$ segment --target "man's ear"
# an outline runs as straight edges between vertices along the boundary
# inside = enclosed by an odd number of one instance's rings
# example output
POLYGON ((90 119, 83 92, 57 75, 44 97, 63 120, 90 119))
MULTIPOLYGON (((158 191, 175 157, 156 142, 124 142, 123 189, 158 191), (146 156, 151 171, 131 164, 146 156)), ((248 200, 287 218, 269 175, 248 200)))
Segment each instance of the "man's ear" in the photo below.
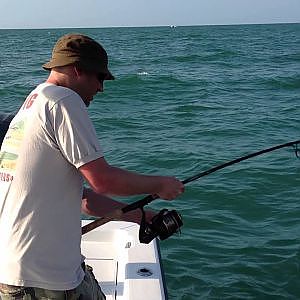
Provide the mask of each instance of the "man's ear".
POLYGON ((77 77, 81 77, 83 73, 83 70, 78 66, 74 65, 74 72, 76 76, 77 77))

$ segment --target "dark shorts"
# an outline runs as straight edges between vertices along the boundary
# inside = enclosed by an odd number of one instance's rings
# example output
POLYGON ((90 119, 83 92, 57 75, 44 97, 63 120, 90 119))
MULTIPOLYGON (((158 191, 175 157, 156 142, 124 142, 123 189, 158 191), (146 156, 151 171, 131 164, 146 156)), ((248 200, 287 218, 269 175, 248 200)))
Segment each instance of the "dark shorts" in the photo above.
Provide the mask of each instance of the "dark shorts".
POLYGON ((105 300, 106 298, 97 282, 90 266, 85 266, 85 276, 83 280, 79 286, 74 289, 65 291, 59 291, 43 289, 41 288, 31 287, 13 286, 4 284, 0 284, 0 299, 5 300, 45 300, 49 299, 54 300, 105 300))

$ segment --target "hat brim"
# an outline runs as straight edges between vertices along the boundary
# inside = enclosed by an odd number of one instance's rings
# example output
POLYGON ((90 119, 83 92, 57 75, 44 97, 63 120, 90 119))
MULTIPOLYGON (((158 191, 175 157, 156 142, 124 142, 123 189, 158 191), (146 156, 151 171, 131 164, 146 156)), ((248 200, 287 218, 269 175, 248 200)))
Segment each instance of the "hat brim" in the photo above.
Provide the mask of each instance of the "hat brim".
POLYGON ((107 75, 105 79, 106 80, 115 80, 115 78, 108 69, 107 74, 107 75))
POLYGON ((77 62, 77 60, 72 57, 61 57, 63 58, 58 58, 52 59, 48 62, 42 65, 42 67, 46 70, 51 70, 52 68, 65 66, 73 64, 77 62))
POLYGON ((74 59, 74 57, 70 57, 68 58, 64 57, 63 59, 53 59, 46 63, 41 66, 46 70, 51 71, 51 69, 55 68, 56 67, 61 67, 74 64, 77 63, 82 66, 83 69, 89 70, 101 73, 102 74, 106 74, 105 80, 115 80, 115 78, 112 74, 107 68, 106 66, 103 71, 103 67, 101 67, 101 70, 95 66, 83 64, 82 63, 80 60, 74 59))

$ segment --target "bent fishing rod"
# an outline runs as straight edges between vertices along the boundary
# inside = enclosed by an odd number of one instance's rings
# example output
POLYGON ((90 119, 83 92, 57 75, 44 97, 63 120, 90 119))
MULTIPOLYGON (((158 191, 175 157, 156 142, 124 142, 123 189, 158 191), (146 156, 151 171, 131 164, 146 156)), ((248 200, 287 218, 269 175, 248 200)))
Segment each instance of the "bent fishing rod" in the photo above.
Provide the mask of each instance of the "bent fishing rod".
MULTIPOLYGON (((101 218, 97 219, 90 223, 82 227, 82 235, 110 221, 116 220, 120 220, 123 214, 136 209, 141 209, 143 214, 141 225, 143 231, 149 231, 149 227, 145 229, 145 213, 143 209, 146 205, 159 198, 157 195, 149 195, 138 201, 132 203, 126 206, 121 209, 116 209, 111 213, 101 218)), ((300 159, 300 148, 297 147, 300 142, 300 140, 296 140, 294 141, 288 142, 246 155, 214 167, 205 171, 189 177, 182 181, 183 185, 192 182, 217 171, 227 167, 241 162, 248 159, 270 152, 283 148, 293 146, 296 157, 300 159)), ((159 231, 163 223, 164 226, 168 221, 170 225, 171 224, 178 229, 182 224, 180 216, 174 211, 162 210, 158 215, 153 218, 154 220, 153 224, 158 224, 154 230, 159 231)), ((167 238, 174 233, 166 233, 165 235, 160 236, 161 239, 167 238)), ((165 231, 172 230, 171 225, 169 229, 166 227, 165 231)), ((146 237, 145 240, 148 241, 152 236, 150 237, 146 237)), ((176 233, 176 228, 174 230, 176 233)))

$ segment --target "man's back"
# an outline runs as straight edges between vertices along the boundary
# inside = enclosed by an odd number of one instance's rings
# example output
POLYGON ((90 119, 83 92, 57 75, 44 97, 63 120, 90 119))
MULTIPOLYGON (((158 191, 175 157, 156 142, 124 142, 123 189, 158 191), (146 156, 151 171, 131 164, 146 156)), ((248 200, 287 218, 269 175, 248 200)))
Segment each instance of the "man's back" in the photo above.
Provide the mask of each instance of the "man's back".
POLYGON ((0 282, 15 285, 33 286, 43 288, 67 290, 78 286, 84 275, 80 265, 82 260, 80 252, 81 224, 81 200, 83 185, 83 179, 77 167, 81 165, 86 157, 94 154, 97 159, 101 154, 96 137, 95 146, 92 142, 87 145, 80 141, 80 136, 84 136, 84 142, 88 141, 89 131, 96 136, 89 127, 81 124, 89 121, 84 103, 78 95, 69 89, 49 84, 42 84, 30 94, 17 114, 11 122, 1 148, 0 159, 0 230, 1 238, 0 273, 0 282))

